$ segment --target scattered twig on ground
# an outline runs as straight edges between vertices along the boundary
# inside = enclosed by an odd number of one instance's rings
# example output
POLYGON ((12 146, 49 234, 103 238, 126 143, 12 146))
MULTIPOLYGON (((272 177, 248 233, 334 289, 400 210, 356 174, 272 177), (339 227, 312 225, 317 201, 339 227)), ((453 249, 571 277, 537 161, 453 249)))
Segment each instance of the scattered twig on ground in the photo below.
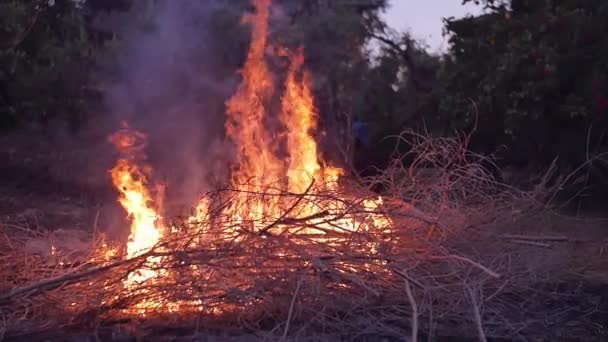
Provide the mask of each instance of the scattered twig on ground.
POLYGON ((407 279, 404 279, 406 293, 409 301, 410 302, 412 318, 411 319, 411 342, 417 342, 418 338, 418 307, 409 282, 407 279))
POLYGON ((508 242, 516 244, 532 246, 537 247, 547 248, 551 248, 552 246, 551 244, 547 243, 533 241, 525 240, 520 240, 515 239, 511 240, 508 240, 508 242))
POLYGON ((466 290, 470 300, 472 304, 472 308, 474 316, 474 320, 477 330, 478 337, 481 342, 486 342, 487 340, 486 335, 484 331, 482 319, 480 311, 480 305, 475 297, 474 293, 471 289, 467 287, 466 290))
POLYGON ((560 242, 569 241, 569 238, 565 236, 531 236, 527 235, 509 234, 504 234, 499 236, 504 239, 526 240, 548 241, 560 242))
POLYGON ((285 326, 284 332, 283 333, 282 340, 285 340, 289 331, 289 327, 292 317, 294 308, 301 284, 301 281, 298 281, 297 285, 292 298, 289 308, 287 320, 285 326))

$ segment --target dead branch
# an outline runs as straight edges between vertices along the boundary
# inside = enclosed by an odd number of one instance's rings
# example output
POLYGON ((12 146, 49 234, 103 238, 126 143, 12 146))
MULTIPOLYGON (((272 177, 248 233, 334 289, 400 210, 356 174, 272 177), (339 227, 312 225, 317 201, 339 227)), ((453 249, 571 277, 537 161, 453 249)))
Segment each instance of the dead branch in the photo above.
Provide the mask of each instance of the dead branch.
POLYGON ((86 278, 89 278, 99 274, 137 261, 144 260, 149 257, 151 253, 146 253, 137 257, 125 260, 118 261, 110 264, 96 267, 77 272, 65 274, 60 276, 40 281, 26 286, 15 288, 0 297, 0 304, 12 301, 17 297, 26 294, 29 296, 37 294, 46 291, 50 291, 59 287, 62 286, 81 281, 86 278))
POLYGON ((283 342, 286 338, 289 331, 289 326, 292 318, 293 312, 295 305, 296 299, 298 295, 300 289, 301 283, 301 281, 298 281, 295 292, 294 292, 290 305, 287 320, 283 334, 282 338, 283 342))
POLYGON ((405 288, 408 299, 410 303, 412 313, 411 324, 412 325, 411 330, 411 342, 417 342, 418 338, 418 307, 414 296, 408 280, 405 278, 405 288))
POLYGON ((532 246, 537 247, 547 248, 551 248, 552 246, 551 244, 547 243, 533 241, 525 240, 509 240, 508 242, 516 244, 532 246))
POLYGON ((452 259, 460 261, 465 262, 477 268, 492 277, 497 279, 500 278, 500 274, 497 273, 484 266, 479 263, 472 260, 466 257, 458 255, 449 255, 445 256, 434 256, 430 258, 435 259, 452 259))
POLYGON ((547 241, 562 242, 569 241, 569 238, 565 236, 531 236, 527 235, 509 234, 504 234, 499 236, 504 239, 525 240, 547 241))
POLYGON ((471 300, 474 317, 474 321, 476 325, 478 336, 480 342, 486 342, 487 340, 486 335, 484 331, 482 319, 480 312, 480 305, 478 304, 476 299, 471 289, 467 287, 466 290, 470 300, 471 300))
POLYGON ((305 192, 298 196, 295 202, 276 220, 269 225, 259 231, 259 234, 264 234, 266 233, 271 229, 278 224, 288 216, 301 202, 304 198, 310 191, 315 183, 314 179, 313 179, 305 191, 305 192))

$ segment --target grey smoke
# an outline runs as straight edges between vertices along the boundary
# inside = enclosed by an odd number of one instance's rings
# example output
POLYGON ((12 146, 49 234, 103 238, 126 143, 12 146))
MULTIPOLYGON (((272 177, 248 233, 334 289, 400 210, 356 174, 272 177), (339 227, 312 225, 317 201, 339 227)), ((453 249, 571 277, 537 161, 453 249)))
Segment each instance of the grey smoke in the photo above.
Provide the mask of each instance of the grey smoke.
POLYGON ((234 92, 239 81, 236 72, 243 56, 243 27, 238 25, 239 10, 225 1, 167 1, 139 2, 142 7, 133 9, 130 14, 113 24, 124 25, 124 48, 118 53, 116 75, 108 90, 106 100, 109 109, 117 119, 128 121, 133 127, 146 133, 149 139, 148 154, 153 167, 155 180, 167 182, 169 203, 188 206, 195 204, 197 196, 208 189, 213 178, 227 174, 228 153, 223 144, 223 129, 225 102, 234 92))

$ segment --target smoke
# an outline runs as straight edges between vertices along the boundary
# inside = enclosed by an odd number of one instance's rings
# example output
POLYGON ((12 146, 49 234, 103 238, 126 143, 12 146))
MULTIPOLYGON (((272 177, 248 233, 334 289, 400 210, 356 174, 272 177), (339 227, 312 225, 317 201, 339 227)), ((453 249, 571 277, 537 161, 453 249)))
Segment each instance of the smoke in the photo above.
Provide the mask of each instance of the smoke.
POLYGON ((229 154, 223 144, 225 102, 234 92, 238 83, 237 69, 244 55, 242 37, 248 37, 238 32, 243 29, 238 23, 240 13, 235 7, 220 1, 166 1, 135 2, 134 7, 120 24, 115 21, 106 23, 123 25, 124 46, 117 55, 115 75, 106 94, 106 102, 115 119, 127 121, 130 125, 148 135, 148 154, 154 180, 164 182, 167 186, 168 204, 192 206, 200 193, 208 189, 214 177, 226 175, 229 154))

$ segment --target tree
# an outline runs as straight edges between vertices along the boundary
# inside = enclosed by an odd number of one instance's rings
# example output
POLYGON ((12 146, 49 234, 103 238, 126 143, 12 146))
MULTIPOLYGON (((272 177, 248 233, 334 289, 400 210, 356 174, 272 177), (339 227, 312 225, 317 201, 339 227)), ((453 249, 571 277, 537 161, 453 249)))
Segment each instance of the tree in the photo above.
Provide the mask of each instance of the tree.
POLYGON ((328 134, 317 137, 323 141, 328 159, 350 162, 355 154, 351 133, 353 121, 362 114, 364 105, 362 102, 367 86, 369 71, 369 55, 366 47, 371 37, 367 28, 367 19, 379 20, 380 11, 387 7, 387 0, 340 1, 322 0, 299 2, 285 0, 280 2, 285 13, 285 19, 275 24, 276 40, 291 48, 304 47, 307 68, 312 71, 316 103, 319 109, 321 125, 328 134))
POLYGON ((559 155, 563 172, 583 163, 590 154, 604 152, 608 144, 606 140, 608 109, 608 64, 604 57, 608 51, 608 23, 605 19, 608 15, 608 3, 601 0, 534 1, 522 0, 504 1, 484 0, 479 2, 490 11, 478 17, 446 20, 446 29, 450 34, 451 54, 441 80, 447 92, 439 98, 441 115, 449 118, 450 130, 470 129, 477 124, 476 147, 489 146, 487 151, 494 151, 501 145, 508 147, 508 153, 501 154, 505 162, 522 164, 537 163, 545 165, 559 155), (470 104, 476 104, 476 112, 470 104))
POLYGON ((52 118, 61 117, 75 127, 82 120, 86 102, 91 95, 85 86, 90 72, 95 65, 95 52, 105 39, 90 25, 94 18, 102 11, 125 7, 126 2, 121 0, 105 1, 102 6, 99 0, 84 1, 72 0, 9 0, 0 3, 0 20, 3 24, 0 29, 0 127, 13 126, 34 121, 46 121, 52 118))

